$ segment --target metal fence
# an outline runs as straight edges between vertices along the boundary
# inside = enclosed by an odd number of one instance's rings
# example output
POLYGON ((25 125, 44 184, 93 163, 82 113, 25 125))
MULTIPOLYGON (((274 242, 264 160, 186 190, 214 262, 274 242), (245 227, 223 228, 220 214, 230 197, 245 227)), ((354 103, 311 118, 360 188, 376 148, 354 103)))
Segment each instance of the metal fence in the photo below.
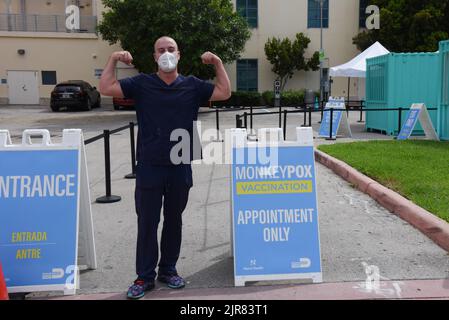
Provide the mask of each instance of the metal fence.
POLYGON ((32 32, 64 32, 71 33, 69 32, 82 33, 96 33, 97 20, 97 16, 80 16, 80 29, 78 30, 71 31, 66 28, 66 21, 67 17, 64 15, 34 15, 12 14, 0 14, 0 31, 9 31, 32 32))

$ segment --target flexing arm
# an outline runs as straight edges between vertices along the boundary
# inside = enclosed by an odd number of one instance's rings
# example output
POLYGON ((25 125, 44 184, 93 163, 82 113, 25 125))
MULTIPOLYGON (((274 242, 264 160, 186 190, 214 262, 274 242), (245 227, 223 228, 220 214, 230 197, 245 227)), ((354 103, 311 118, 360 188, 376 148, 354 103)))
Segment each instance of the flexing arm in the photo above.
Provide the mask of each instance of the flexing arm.
POLYGON ((229 99, 231 96, 231 84, 221 59, 214 54, 210 52, 206 52, 201 57, 204 64, 214 64, 216 71, 216 77, 215 88, 211 97, 210 101, 221 101, 229 99))
POLYGON ((115 97, 122 98, 123 94, 120 84, 116 78, 115 72, 117 63, 119 60, 128 65, 131 65, 133 59, 130 53, 126 51, 121 51, 119 52, 114 52, 109 59, 107 64, 103 71, 100 81, 99 90, 102 95, 115 97))

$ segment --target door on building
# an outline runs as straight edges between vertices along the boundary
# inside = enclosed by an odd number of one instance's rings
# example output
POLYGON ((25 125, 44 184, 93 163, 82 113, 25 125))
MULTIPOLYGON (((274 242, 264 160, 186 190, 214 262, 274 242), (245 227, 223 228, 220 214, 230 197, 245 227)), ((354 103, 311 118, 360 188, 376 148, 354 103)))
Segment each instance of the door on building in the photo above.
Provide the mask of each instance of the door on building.
POLYGON ((22 104, 26 105, 31 104, 39 104, 38 71, 7 71, 7 80, 9 89, 9 104, 22 104))

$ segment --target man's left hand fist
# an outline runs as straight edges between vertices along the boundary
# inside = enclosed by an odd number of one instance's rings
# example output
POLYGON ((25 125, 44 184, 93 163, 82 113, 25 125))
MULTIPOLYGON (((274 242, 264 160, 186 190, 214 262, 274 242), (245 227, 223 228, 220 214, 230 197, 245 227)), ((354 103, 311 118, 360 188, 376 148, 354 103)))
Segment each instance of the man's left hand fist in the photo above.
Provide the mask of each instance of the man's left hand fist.
POLYGON ((221 59, 216 55, 208 51, 209 52, 205 52, 201 57, 203 64, 209 64, 216 65, 222 63, 221 59))

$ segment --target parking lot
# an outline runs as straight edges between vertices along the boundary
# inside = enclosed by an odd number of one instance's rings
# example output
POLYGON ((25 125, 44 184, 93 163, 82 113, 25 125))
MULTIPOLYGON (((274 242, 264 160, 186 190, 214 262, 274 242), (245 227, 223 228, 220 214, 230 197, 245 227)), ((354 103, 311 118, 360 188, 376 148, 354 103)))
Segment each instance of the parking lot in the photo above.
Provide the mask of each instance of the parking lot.
MULTIPOLYGON (((378 265, 382 281, 388 279, 397 281, 400 287, 401 280, 414 279, 443 279, 449 276, 449 255, 407 223, 387 211, 366 195, 356 190, 348 183, 317 163, 318 198, 323 276, 325 282, 365 281, 366 277, 364 265, 378 265)), ((134 209, 134 181, 122 178, 131 172, 129 137, 129 131, 123 131, 111 137, 112 194, 122 196, 122 201, 112 204, 96 204, 95 199, 105 194, 103 144, 101 140, 86 146, 98 264, 98 270, 82 272, 80 293, 123 292, 134 279, 136 228, 136 215, 134 209)), ((188 206, 184 214, 183 241, 181 255, 178 265, 178 272, 185 277, 190 288, 217 288, 233 286, 233 263, 230 238, 230 171, 228 165, 216 165, 195 164, 193 168, 194 182, 188 206)), ((23 106, 0 106, 0 129, 10 130, 14 143, 19 143, 23 129, 38 128, 50 130, 53 139, 57 143, 64 128, 81 128, 86 139, 101 133, 105 129, 115 129, 136 120, 134 111, 114 111, 111 105, 87 112, 51 112, 48 106, 27 107, 23 106)), ((383 135, 364 132, 364 124, 357 122, 360 114, 351 112, 350 117, 353 138, 341 138, 337 142, 370 139, 392 139, 383 135)), ((254 118, 254 128, 278 127, 278 115, 267 115, 254 118)), ((235 127, 235 115, 243 112, 232 111, 220 113, 220 130, 235 127)), ((293 114, 288 117, 287 139, 293 139, 295 127, 303 124, 303 114, 293 114)), ((215 112, 199 115, 203 129, 215 128, 215 112)), ((313 114, 312 121, 315 137, 319 127, 319 113, 313 114)), ((316 138, 316 143, 335 143, 316 138)))

